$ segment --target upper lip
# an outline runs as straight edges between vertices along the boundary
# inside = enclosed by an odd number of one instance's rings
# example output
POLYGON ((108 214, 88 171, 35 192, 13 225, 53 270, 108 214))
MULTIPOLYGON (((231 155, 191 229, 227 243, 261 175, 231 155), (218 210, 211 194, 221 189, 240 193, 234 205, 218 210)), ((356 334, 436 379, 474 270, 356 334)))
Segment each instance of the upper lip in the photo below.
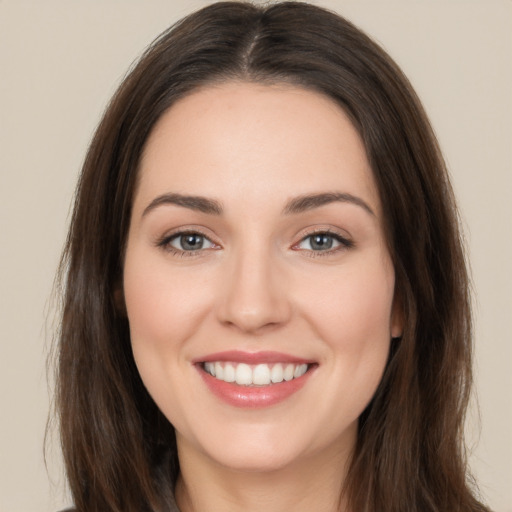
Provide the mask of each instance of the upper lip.
POLYGON ((311 362, 313 361, 287 354, 273 351, 248 352, 236 350, 230 350, 210 354, 197 358, 192 361, 195 364, 207 362, 216 362, 218 361, 243 363, 255 365, 256 364, 284 363, 307 364, 313 363, 311 362))

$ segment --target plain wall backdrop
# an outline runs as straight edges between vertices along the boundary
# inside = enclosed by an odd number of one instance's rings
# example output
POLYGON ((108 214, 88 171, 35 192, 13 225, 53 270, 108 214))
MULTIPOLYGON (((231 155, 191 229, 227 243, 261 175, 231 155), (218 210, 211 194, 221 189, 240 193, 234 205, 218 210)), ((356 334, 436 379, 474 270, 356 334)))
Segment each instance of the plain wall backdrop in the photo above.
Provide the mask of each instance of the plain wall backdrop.
MULTIPOLYGON (((75 182, 91 135, 107 102, 127 70, 146 45, 174 21, 209 2, 198 0, 0 0, 0 465, 0 512, 52 512, 68 504, 56 435, 48 455, 48 474, 43 459, 43 439, 51 392, 46 383, 45 361, 52 334, 52 308, 50 300, 53 280, 64 239, 75 182)), ((512 44, 512 0, 325 0, 312 2, 336 10, 369 33, 386 48, 410 78, 425 106, 445 154, 459 201, 468 242, 475 292, 475 344, 476 388, 480 404, 481 434, 475 407, 468 418, 468 431, 473 449, 470 461, 483 495, 496 512, 512 512, 512 44)))

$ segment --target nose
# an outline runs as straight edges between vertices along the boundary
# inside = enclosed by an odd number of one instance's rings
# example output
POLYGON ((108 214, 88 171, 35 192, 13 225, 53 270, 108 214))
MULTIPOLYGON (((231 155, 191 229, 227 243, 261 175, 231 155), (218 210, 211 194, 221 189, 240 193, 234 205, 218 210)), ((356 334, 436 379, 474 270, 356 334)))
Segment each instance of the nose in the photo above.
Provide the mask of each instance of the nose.
POLYGON ((246 333, 261 334, 285 324, 289 321, 292 310, 289 298, 289 291, 284 272, 276 265, 276 261, 265 251, 253 251, 235 255, 226 262, 225 276, 221 300, 218 306, 218 319, 222 324, 233 327, 246 333))

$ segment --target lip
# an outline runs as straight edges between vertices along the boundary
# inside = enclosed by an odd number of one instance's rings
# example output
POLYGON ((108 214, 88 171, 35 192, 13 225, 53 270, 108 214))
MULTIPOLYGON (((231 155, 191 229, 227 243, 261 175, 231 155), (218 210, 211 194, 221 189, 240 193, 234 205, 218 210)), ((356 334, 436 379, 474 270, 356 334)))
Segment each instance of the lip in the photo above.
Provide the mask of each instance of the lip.
POLYGON ((300 390, 307 382, 318 365, 305 359, 278 352, 260 352, 252 353, 237 351, 226 351, 207 355, 192 361, 207 387, 217 398, 234 407, 252 409, 268 407, 275 405, 284 401, 300 390), (307 372, 300 377, 274 384, 263 386, 244 386, 226 382, 215 378, 203 369, 202 363, 217 361, 244 363, 253 365, 260 364, 280 363, 309 364, 310 366, 307 372))
POLYGON ((244 363, 252 365, 261 364, 282 363, 305 364, 312 364, 313 361, 278 352, 271 351, 251 352, 246 352, 234 350, 210 354, 197 358, 192 361, 195 364, 207 362, 229 362, 244 363))

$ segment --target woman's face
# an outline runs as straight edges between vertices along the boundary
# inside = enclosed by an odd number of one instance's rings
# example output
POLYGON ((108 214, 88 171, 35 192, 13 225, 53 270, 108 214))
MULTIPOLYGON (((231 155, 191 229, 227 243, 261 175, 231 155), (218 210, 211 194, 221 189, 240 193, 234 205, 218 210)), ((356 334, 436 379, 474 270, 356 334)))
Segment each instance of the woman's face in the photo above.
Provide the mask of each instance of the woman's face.
POLYGON ((173 105, 155 127, 147 143, 140 168, 140 183, 135 197, 125 259, 124 291, 134 356, 140 374, 154 401, 176 429, 180 454, 192 454, 233 469, 264 471, 285 467, 296 462, 348 455, 355 441, 358 417, 372 398, 385 367, 391 337, 401 334, 400 316, 393 307, 394 273, 383 232, 382 208, 361 139, 342 109, 324 95, 294 87, 228 83, 200 89, 173 105))

